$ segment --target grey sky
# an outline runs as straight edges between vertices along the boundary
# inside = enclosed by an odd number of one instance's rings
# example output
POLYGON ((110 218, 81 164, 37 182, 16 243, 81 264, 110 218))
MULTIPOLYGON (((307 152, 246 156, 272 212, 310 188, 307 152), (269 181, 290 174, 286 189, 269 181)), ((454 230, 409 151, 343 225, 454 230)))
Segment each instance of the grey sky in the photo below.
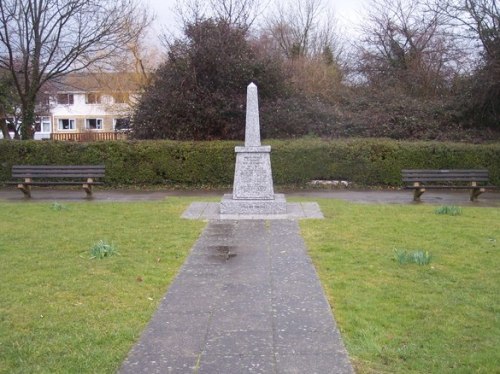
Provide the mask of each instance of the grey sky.
MULTIPOLYGON (((365 8, 369 4, 370 0, 325 0, 325 4, 328 4, 338 20, 341 27, 347 32, 352 29, 352 25, 358 25, 365 8)), ((156 16, 155 25, 155 29, 159 31, 166 28, 170 30, 174 30, 177 24, 173 9, 177 0, 143 0, 148 7, 156 16)))

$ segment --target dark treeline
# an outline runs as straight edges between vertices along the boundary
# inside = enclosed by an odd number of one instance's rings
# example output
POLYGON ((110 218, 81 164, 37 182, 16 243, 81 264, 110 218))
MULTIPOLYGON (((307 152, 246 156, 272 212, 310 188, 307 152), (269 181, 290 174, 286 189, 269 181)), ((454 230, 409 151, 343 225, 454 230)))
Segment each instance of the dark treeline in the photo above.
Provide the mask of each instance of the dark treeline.
POLYGON ((257 1, 243 0, 212 0, 205 10, 198 1, 185 2, 179 11, 184 20, 183 37, 166 40, 169 48, 168 57, 156 72, 152 83, 145 91, 135 113, 133 135, 138 138, 203 139, 241 139, 244 120, 245 87, 251 80, 259 85, 263 133, 265 137, 285 138, 309 135, 325 137, 388 137, 398 139, 427 139, 469 141, 498 140, 500 128, 500 15, 496 0, 437 0, 433 3, 421 0, 377 0, 372 2, 356 40, 345 40, 332 15, 325 13, 322 0, 290 1, 260 13, 257 1))

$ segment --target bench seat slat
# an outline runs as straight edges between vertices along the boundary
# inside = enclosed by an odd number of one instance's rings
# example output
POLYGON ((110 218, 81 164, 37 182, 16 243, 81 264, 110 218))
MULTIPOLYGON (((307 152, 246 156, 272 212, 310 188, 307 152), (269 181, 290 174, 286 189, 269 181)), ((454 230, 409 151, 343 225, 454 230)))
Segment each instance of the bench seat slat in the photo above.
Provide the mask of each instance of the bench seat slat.
POLYGON ((402 178, 403 182, 418 182, 422 183, 427 182, 487 182, 489 179, 488 170, 480 169, 473 169, 469 170, 465 169, 451 169, 445 170, 423 169, 414 169, 416 170, 402 169, 402 178))
POLYGON ((15 171, 37 170, 62 170, 60 171, 69 170, 77 170, 75 171, 84 170, 103 170, 106 168, 101 166, 97 167, 90 166, 84 167, 44 167, 22 166, 13 166, 12 170, 15 171))
POLYGON ((73 181, 44 181, 26 182, 23 181, 19 182, 6 182, 7 185, 16 185, 20 184, 27 185, 36 186, 67 185, 81 185, 85 184, 90 185, 101 185, 105 184, 103 182, 99 182, 73 181))
POLYGON ((14 164, 13 169, 62 169, 60 170, 69 169, 76 169, 74 170, 83 169, 104 169, 106 165, 15 165, 14 164))
POLYGON ((62 166, 54 165, 44 166, 46 165, 16 165, 12 167, 12 177, 15 178, 99 178, 105 176, 105 165, 77 165, 73 166, 63 165, 62 166))
POLYGON ((12 175, 13 178, 95 178, 104 177, 105 173, 66 173, 62 174, 46 173, 17 173, 12 175))
POLYGON ((106 169, 104 168, 94 168, 90 167, 84 168, 28 168, 30 167, 23 168, 13 167, 13 172, 24 172, 28 171, 32 172, 39 171, 57 171, 61 172, 68 171, 102 171, 106 169))
POLYGON ((488 174, 478 174, 480 173, 472 174, 448 174, 444 175, 440 174, 433 174, 423 173, 421 174, 403 174, 403 177, 408 178, 436 178, 440 179, 453 178, 469 178, 473 177, 480 178, 488 178, 488 174))
POLYGON ((438 173, 429 173, 423 172, 421 173, 401 173, 405 176, 410 176, 408 177, 415 176, 422 176, 443 177, 464 176, 488 176, 488 172, 463 173, 448 173, 444 174, 438 173))
POLYGON ((419 182, 423 183, 428 182, 442 182, 440 183, 448 182, 452 183, 463 182, 486 182, 490 179, 488 178, 435 178, 431 178, 425 177, 427 178, 403 178, 403 182, 419 182))
POLYGON ((402 173, 432 173, 441 174, 452 173, 456 172, 461 173, 484 172, 488 173, 488 169, 404 169, 403 168, 402 173))
POLYGON ((478 175, 487 176, 489 172, 485 171, 464 172, 460 171, 449 171, 445 173, 436 172, 430 171, 423 171, 419 172, 402 172, 402 175, 411 176, 420 176, 424 175, 437 176, 452 176, 456 175, 459 176, 478 175))
POLYGON ((449 173, 445 174, 429 173, 404 173, 401 175, 408 177, 420 177, 424 176, 435 177, 454 177, 479 176, 485 177, 488 176, 488 173, 449 173))
POLYGON ((475 188, 479 188, 496 189, 497 187, 492 185, 466 186, 451 186, 431 185, 423 185, 419 186, 406 186, 403 188, 408 189, 422 189, 420 188, 429 189, 451 189, 449 190, 458 189, 465 189, 469 190, 475 188))

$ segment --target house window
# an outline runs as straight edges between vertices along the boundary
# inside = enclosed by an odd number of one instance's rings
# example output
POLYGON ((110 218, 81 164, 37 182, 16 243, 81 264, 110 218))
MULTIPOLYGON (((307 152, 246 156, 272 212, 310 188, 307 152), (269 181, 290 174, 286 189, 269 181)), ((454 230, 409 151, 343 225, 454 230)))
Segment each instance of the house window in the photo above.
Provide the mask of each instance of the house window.
POLYGON ((117 131, 125 130, 129 129, 130 125, 130 118, 126 117, 124 118, 116 118, 114 121, 114 129, 117 131))
POLYGON ((86 129, 93 130, 101 130, 102 128, 102 119, 86 119, 86 129))
POLYGON ((58 104, 65 105, 70 105, 74 104, 74 98, 73 94, 69 94, 66 93, 62 94, 57 94, 56 99, 58 104))
POLYGON ((127 92, 115 92, 117 93, 113 93, 113 100, 115 104, 122 104, 129 103, 129 93, 127 92))
POLYGON ((50 133, 51 131, 51 122, 50 117, 42 117, 41 126, 42 124, 42 132, 45 133, 50 133))
POLYGON ((86 94, 86 103, 89 104, 100 104, 101 102, 101 94, 93 92, 86 94))
POLYGON ((61 130, 74 130, 75 128, 75 120, 73 119, 58 119, 58 129, 61 130))
POLYGON ((38 117, 35 123, 35 131, 37 132, 46 133, 50 133, 51 131, 51 124, 50 117, 38 117))

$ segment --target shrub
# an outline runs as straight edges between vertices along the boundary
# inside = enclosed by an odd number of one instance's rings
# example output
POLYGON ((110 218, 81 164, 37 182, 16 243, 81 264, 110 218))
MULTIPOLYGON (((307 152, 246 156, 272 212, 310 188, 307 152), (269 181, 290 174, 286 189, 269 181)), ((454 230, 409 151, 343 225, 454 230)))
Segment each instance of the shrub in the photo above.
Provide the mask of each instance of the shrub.
POLYGON ((260 98, 269 99, 284 94, 284 81, 279 62, 266 56, 259 55, 253 46, 248 42, 246 29, 237 27, 222 20, 207 19, 186 25, 184 32, 186 38, 175 41, 170 48, 167 61, 157 70, 152 83, 142 96, 136 109, 132 123, 132 136, 141 139, 211 140, 216 139, 238 139, 244 132, 246 86, 253 81, 259 86, 260 98))
MULTIPOLYGON (((479 145, 430 142, 406 142, 383 139, 359 139, 341 140, 299 139, 295 140, 275 140, 262 142, 272 146, 271 158, 274 182, 279 185, 292 184, 302 185, 313 179, 346 180, 361 185, 401 186, 401 169, 421 169, 484 168, 489 170, 492 185, 500 185, 500 144, 479 145)), ((106 185, 138 185, 145 184, 229 186, 233 183, 235 160, 234 147, 242 142, 219 141, 191 142, 163 141, 118 141, 85 143, 25 141, 0 141, 0 183, 11 179, 11 166, 17 164, 64 165, 95 164, 106 164, 106 185)))

